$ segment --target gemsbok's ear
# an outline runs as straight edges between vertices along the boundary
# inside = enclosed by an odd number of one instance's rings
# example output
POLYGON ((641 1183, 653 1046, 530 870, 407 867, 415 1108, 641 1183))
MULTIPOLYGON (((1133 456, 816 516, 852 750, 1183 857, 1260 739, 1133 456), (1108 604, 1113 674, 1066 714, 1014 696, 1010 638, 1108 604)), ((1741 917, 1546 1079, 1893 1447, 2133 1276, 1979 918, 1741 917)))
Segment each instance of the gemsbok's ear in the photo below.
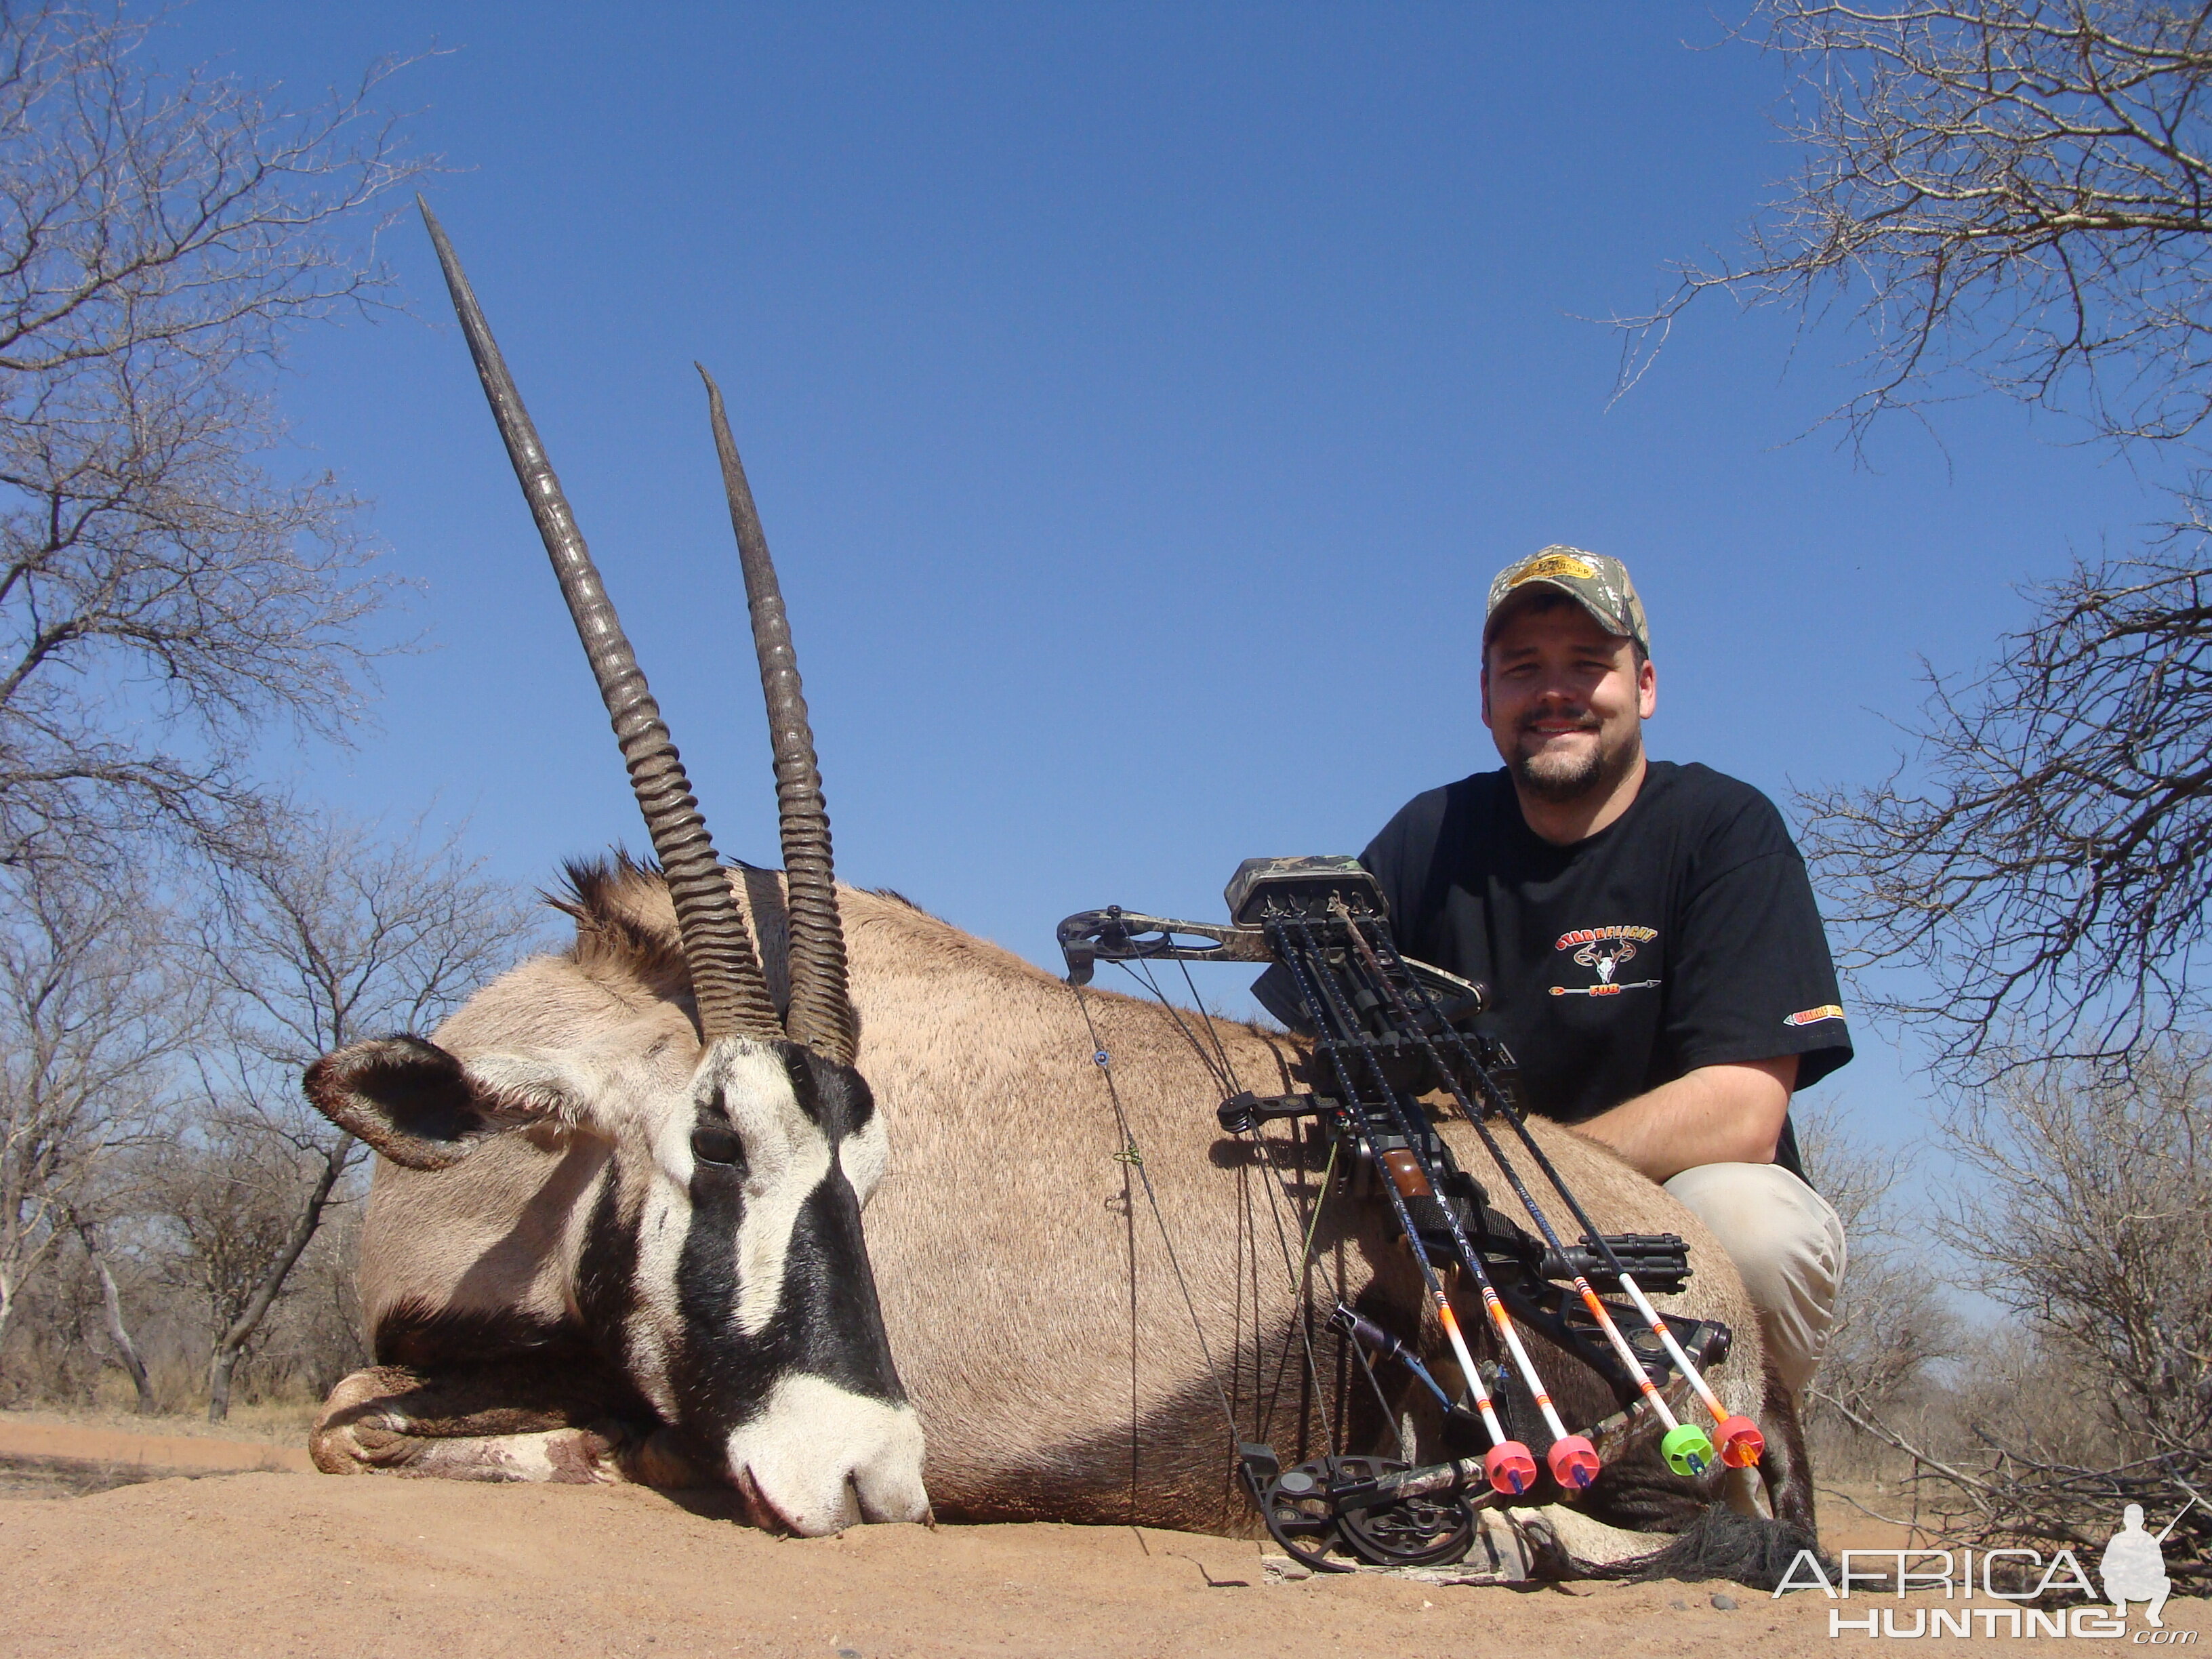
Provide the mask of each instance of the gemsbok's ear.
POLYGON ((485 1137, 548 1119, 573 1121, 574 1102, 544 1067, 519 1065, 498 1056, 468 1065, 434 1043, 402 1035, 355 1043, 316 1060, 302 1078, 306 1096, 320 1113, 397 1164, 420 1170, 438 1170, 457 1164, 485 1137))

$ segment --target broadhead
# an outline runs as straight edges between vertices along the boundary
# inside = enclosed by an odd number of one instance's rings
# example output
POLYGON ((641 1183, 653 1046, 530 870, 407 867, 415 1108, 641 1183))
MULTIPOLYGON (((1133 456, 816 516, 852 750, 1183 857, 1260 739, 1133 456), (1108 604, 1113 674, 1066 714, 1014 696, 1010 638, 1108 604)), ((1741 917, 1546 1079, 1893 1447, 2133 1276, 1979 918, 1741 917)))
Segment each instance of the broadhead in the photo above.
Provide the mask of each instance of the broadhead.
POLYGON ((1539 1473, 1533 1455, 1527 1445, 1516 1441, 1505 1441, 1494 1445, 1483 1459, 1486 1477, 1494 1490, 1505 1496, 1518 1496, 1530 1491, 1535 1484, 1539 1473))
POLYGON ((1716 1431, 1721 1461, 1729 1468, 1751 1468, 1759 1463, 1765 1449, 1764 1436, 1750 1419, 1738 1415, 1727 1418, 1718 1425, 1716 1431))
POLYGON ((1596 1479, 1601 1467, 1594 1444, 1583 1436, 1570 1435, 1554 1442, 1547 1453, 1547 1462, 1555 1480, 1566 1492, 1578 1492, 1588 1489, 1596 1479))
POLYGON ((1712 1443, 1702 1430, 1692 1424, 1681 1424, 1668 1432, 1661 1441, 1661 1452, 1668 1467, 1678 1474, 1694 1478, 1702 1475, 1715 1464, 1716 1452, 1712 1443))

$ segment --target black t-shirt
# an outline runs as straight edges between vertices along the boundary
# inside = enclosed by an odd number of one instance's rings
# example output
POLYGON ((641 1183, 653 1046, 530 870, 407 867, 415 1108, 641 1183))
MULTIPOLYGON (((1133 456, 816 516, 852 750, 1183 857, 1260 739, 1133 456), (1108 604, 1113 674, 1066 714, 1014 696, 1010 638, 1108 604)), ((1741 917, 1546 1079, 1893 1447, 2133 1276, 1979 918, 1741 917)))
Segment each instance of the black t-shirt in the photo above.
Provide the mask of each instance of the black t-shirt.
MULTIPOLYGON (((1636 800, 1614 823, 1571 847, 1552 845, 1528 829, 1505 770, 1478 774, 1408 802, 1360 856, 1383 888, 1396 942, 1408 954, 1491 987, 1493 1005, 1480 1024, 1512 1049, 1530 1109, 1565 1122, 1580 1121, 1702 1066, 1800 1055, 1796 1087, 1804 1089, 1848 1061, 1852 1053, 1831 956, 1804 866, 1777 809, 1756 789, 1699 765, 1651 763, 1636 800)), ((1793 1133, 1785 1126, 1777 1161, 1801 1174, 1793 1133)), ((1288 987, 1263 981, 1255 988, 1277 1013, 1288 987)))

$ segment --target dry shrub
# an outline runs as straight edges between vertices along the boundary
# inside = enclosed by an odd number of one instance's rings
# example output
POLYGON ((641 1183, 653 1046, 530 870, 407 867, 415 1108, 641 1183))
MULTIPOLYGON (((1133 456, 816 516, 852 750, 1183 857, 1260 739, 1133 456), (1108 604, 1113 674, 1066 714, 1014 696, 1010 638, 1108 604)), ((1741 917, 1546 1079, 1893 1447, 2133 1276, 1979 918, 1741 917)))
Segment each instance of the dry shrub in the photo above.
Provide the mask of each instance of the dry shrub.
POLYGON ((1967 1283, 2004 1310, 2005 1319, 1964 1346, 1949 1368, 1920 1367, 1919 1398, 1853 1386, 1915 1341, 1910 1301, 1879 1309, 1863 1351, 1844 1343, 1838 1375, 1820 1386, 1824 1409, 1910 1461, 1917 1522, 1951 1543, 2097 1550, 2115 1529, 2125 1504, 2142 1504, 2153 1528, 2198 1497, 2165 1546, 2168 1573, 2183 1594, 2212 1589, 2212 1053, 2201 1042, 2165 1042, 2125 1069, 2060 1061, 2014 1066, 1996 1088, 1964 1097, 1942 1116, 1937 1142, 1960 1170, 1949 1201, 1928 1223, 1965 1266, 1967 1283))
POLYGON ((1960 1353, 1969 1335, 1927 1267, 1923 1224, 1900 1200, 1896 1189, 1906 1156, 1902 1149, 1876 1149, 1847 1130, 1831 1108, 1810 1107, 1796 1114, 1808 1175, 1844 1222, 1849 1249, 1847 1272, 1807 1422, 1819 1468, 1860 1475, 1884 1474, 1897 1461, 1887 1443, 1869 1435, 1852 1420, 1872 1413, 1916 1423, 1943 1400, 1940 1366, 1960 1353))

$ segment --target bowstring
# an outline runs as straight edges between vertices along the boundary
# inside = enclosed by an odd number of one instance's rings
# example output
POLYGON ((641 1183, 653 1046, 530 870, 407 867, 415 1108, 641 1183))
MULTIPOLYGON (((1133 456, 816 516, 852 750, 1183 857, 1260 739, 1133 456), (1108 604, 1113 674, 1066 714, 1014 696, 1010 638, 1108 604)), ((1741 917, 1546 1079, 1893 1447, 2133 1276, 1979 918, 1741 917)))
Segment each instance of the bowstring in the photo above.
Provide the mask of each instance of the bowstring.
POLYGON ((1400 1417, 1391 1406, 1363 1346, 1354 1341, 1349 1344, 1374 1394, 1385 1421, 1389 1424, 1399 1447, 1401 1460, 1411 1464, 1412 1455, 1400 1417))
POLYGON ((1074 994, 1093 1046, 1092 1059, 1104 1081, 1122 1141, 1122 1151, 1115 1156, 1126 1170, 1133 1167, 1142 1186, 1216 1394, 1230 1430, 1232 1445, 1242 1441, 1236 1418, 1220 1377, 1149 1172, 1134 1137, 1113 1074, 1111 1054, 1100 1038, 1083 987, 1076 986, 1074 994))
MULTIPOLYGON (((1297 1267, 1292 1266, 1285 1234, 1279 1179, 1266 1182, 1273 1219, 1291 1292, 1301 1306, 1297 1326, 1310 1375, 1319 1387, 1319 1367, 1312 1338, 1310 1271, 1316 1264, 1312 1251, 1320 1218, 1330 1192, 1329 1177, 1323 1175, 1297 1267)), ((1198 994, 1187 960, 1177 958, 1177 964, 1191 997, 1192 1006, 1205 1025, 1230 1083, 1237 1092, 1243 1090, 1210 1011, 1198 994)), ((1252 1142, 1266 1159, 1271 1177, 1284 1175, 1274 1147, 1255 1122, 1249 1132, 1252 1142)), ((1344 1391, 1340 1385, 1334 1396, 1329 1430, 1332 1449, 1343 1444, 1344 1391)), ((1382 1401, 1382 1391, 1365 1355, 1356 1342, 1350 1344, 1382 1401)), ((1330 1277, 1324 1270, 1323 1278, 1336 1304, 1343 1301, 1341 1276, 1330 1277)), ((1404 1450, 1404 1438, 1385 1401, 1382 1409, 1404 1450)), ((1328 1167, 1333 1171, 1338 1150, 1332 1141, 1328 1167)), ((1299 1186, 1304 1190, 1304 1167, 1299 1170, 1299 1186)), ((1340 1335, 1340 1347, 1350 1340, 1340 1335)))
MULTIPOLYGON (((1149 962, 1141 962, 1141 974, 1126 960, 1115 963, 1134 981, 1143 986, 1174 1023, 1224 1098, 1242 1090, 1241 1082, 1211 1017, 1197 993, 1187 962, 1176 961, 1190 994, 1192 1009, 1203 1024, 1212 1048, 1212 1056, 1158 983, 1149 962)), ((1250 1255, 1255 1279, 1253 1308, 1255 1324, 1255 1410, 1264 1377, 1264 1354, 1259 1342, 1260 1317, 1256 1284, 1258 1249, 1255 1241, 1250 1255)), ((1249 1228, 1249 1183, 1240 1179, 1237 1247, 1241 1264, 1249 1228)), ((1279 1391, 1282 1366, 1279 1365, 1276 1386, 1268 1392, 1268 1403, 1256 1419, 1262 1433, 1279 1391)), ((1241 1338, 1243 1277, 1240 1265, 1237 1273, 1238 1305, 1235 1323, 1241 1338)), ((1232 1361, 1232 1376, 1241 1377, 1241 1361, 1232 1361)))
MULTIPOLYGON (((1285 1232, 1280 1182, 1285 1174, 1273 1146, 1255 1122, 1245 1132, 1267 1165, 1270 1178, 1263 1182, 1291 1294, 1299 1305, 1297 1326, 1309 1374, 1317 1391, 1333 1398, 1336 1410, 1328 1426, 1332 1448, 1341 1440, 1342 1390, 1326 1390, 1313 1341, 1310 1287, 1306 1273, 1317 1267, 1335 1302, 1342 1302, 1342 1285, 1312 1255, 1319 1224, 1330 1192, 1329 1176, 1335 1165, 1337 1149, 1334 1145, 1306 1232, 1300 1260, 1294 1264, 1285 1232)), ((1211 1054, 1154 977, 1150 963, 1140 958, 1133 968, 1127 959, 1115 963, 1133 981, 1145 988, 1170 1018, 1225 1098, 1243 1090, 1212 1016, 1197 994, 1187 963, 1177 959, 1199 1019, 1203 1022, 1215 1051, 1211 1054)), ((1270 1401, 1279 1397, 1282 1370, 1279 1366, 1270 1401)))
POLYGON ((1222 1070, 1232 1086, 1232 1092, 1241 1091, 1243 1086, 1219 1035, 1212 1014, 1197 992, 1188 961, 1178 958, 1177 964, 1190 995, 1192 1006, 1202 1021, 1221 1064, 1222 1070))
POLYGON ((1141 973, 1125 961, 1116 963, 1135 981, 1145 988, 1170 1017, 1214 1082, 1227 1093, 1238 1092, 1233 1083, 1233 1073, 1208 1053, 1183 1018, 1182 1012, 1167 997, 1153 976, 1149 963, 1140 963, 1141 973))

